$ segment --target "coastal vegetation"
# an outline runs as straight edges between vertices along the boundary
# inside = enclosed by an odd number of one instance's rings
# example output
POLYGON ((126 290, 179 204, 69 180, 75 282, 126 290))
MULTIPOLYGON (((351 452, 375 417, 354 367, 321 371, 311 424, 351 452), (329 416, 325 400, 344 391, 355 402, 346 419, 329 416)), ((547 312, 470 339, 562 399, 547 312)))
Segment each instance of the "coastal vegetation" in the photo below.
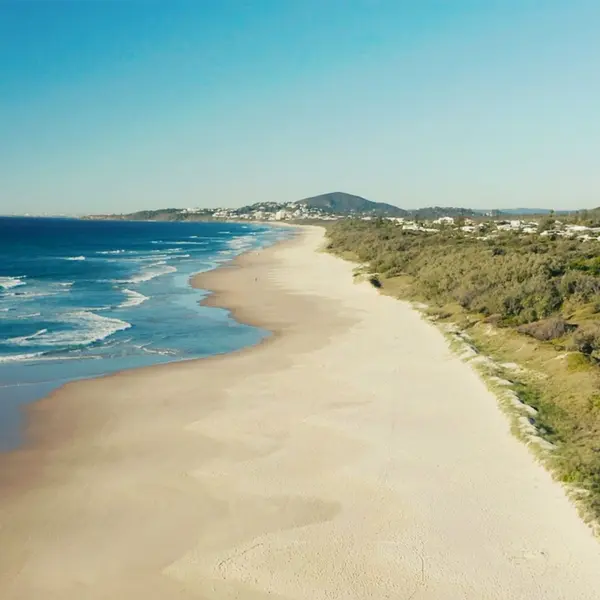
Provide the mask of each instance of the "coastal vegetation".
MULTIPOLYGON (((518 395, 519 401, 530 407, 529 420, 545 443, 544 460, 550 463, 553 473, 577 495, 589 518, 600 519, 600 242, 596 239, 575 239, 547 234, 555 225, 555 215, 539 220, 539 233, 533 235, 515 231, 498 231, 485 236, 485 230, 468 233, 456 227, 434 231, 405 229, 398 222, 382 219, 369 220, 347 219, 338 221, 328 226, 328 250, 361 263, 360 271, 383 292, 399 298, 424 303, 428 315, 443 325, 451 325, 464 334, 474 352, 493 358, 495 380, 500 375, 518 395)), ((569 222, 593 226, 599 221, 597 211, 588 211, 568 217, 569 222)))

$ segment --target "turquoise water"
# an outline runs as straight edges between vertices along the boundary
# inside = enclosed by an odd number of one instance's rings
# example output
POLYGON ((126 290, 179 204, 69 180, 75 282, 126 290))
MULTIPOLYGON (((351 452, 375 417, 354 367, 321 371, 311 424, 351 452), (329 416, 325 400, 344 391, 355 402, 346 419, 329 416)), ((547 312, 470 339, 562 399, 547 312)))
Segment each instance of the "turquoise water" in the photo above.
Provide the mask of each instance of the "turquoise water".
POLYGON ((190 288, 190 275, 215 268, 247 250, 264 247, 288 235, 289 230, 252 224, 101 221, 29 218, 0 218, 0 451, 12 448, 20 443, 21 407, 71 380, 100 375, 123 369, 225 353, 258 343, 269 332, 236 322, 226 310, 198 305, 207 292, 190 288))

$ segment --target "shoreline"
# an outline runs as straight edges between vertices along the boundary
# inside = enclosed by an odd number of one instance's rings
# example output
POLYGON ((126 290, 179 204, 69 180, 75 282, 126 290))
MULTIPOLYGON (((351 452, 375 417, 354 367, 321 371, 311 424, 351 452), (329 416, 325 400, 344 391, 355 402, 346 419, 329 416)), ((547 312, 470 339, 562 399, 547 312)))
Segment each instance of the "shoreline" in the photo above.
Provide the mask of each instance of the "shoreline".
POLYGON ((5 551, 0 556, 0 591, 6 600, 138 598, 270 598, 316 600, 337 597, 418 597, 422 599, 515 600, 546 597, 567 600, 594 600, 595 589, 600 589, 600 548, 560 488, 512 435, 495 399, 471 368, 451 353, 441 333, 407 305, 380 295, 368 284, 353 284, 351 264, 315 250, 322 241, 322 231, 308 228, 290 242, 245 255, 232 265, 196 276, 193 283, 215 291, 204 300, 231 311, 238 318, 276 332, 267 341, 231 354, 140 368, 68 385, 35 405, 34 419, 48 443, 21 453, 2 474, 38 469, 1 500, 0 521, 5 551))
MULTIPOLYGON (((214 269, 197 273, 190 277, 190 284, 193 288, 207 291, 208 295, 199 302, 203 306, 225 309, 237 321, 244 324, 269 331, 272 335, 247 348, 252 348, 265 342, 281 333, 277 327, 277 323, 271 323, 265 315, 255 310, 249 310, 238 292, 231 290, 233 279, 243 280, 243 285, 250 285, 258 283, 256 275, 251 274, 253 266, 264 264, 265 259, 269 261, 269 252, 284 249, 302 243, 303 234, 310 230, 323 229, 318 226, 293 226, 297 231, 292 237, 278 241, 272 245, 258 250, 254 249, 248 250, 237 256, 230 261, 214 269)), ((235 287, 240 287, 240 283, 236 283, 235 287)), ((242 348, 236 352, 246 349, 242 348)), ((279 226, 292 227, 287 225, 279 226)))
MULTIPOLYGON (((280 246, 293 243, 301 235, 297 234, 289 238, 280 240, 259 250, 253 249, 247 250, 227 262, 205 271, 196 272, 189 277, 189 287, 209 293, 198 301, 199 305, 225 309, 238 322, 269 331, 270 335, 251 344, 232 351, 203 357, 191 357, 159 363, 121 369, 91 376, 85 376, 62 382, 48 393, 22 405, 19 409, 22 420, 20 435, 22 440, 18 446, 7 451, 0 452, 0 511, 2 500, 11 497, 25 489, 36 479, 36 473, 43 470, 43 462, 37 460, 40 455, 52 452, 55 447, 68 442, 76 429, 81 436, 81 423, 73 414, 73 421, 62 417, 52 418, 53 403, 64 394, 70 395, 72 387, 135 374, 142 375, 147 372, 171 367, 177 365, 219 359, 249 351, 272 340, 279 332, 269 330, 264 322, 254 324, 241 319, 235 310, 220 302, 219 294, 206 287, 213 280, 210 276, 222 270, 242 268, 247 261, 245 257, 264 252, 266 256, 280 246)), ((79 389, 75 388, 72 393, 78 393, 79 389)), ((294 227, 301 232, 303 227, 294 227)))
MULTIPOLYGON (((18 410, 23 423, 20 432, 22 440, 16 447, 5 450, 0 450, 0 462, 3 457, 24 447, 29 443, 25 435, 29 424, 29 411, 34 405, 60 392, 63 388, 72 384, 96 380, 118 375, 123 372, 138 371, 162 367, 176 363, 203 360, 217 356, 222 356, 232 353, 236 353, 255 346, 267 340, 263 339, 249 345, 227 352, 207 356, 182 358, 138 366, 126 367, 91 375, 85 375, 57 380, 56 385, 48 392, 38 396, 20 406, 18 410)), ((225 305, 212 304, 212 291, 201 285, 194 284, 195 281, 200 282, 208 274, 237 265, 237 260, 258 250, 249 248, 225 263, 220 264, 205 271, 201 271, 191 274, 188 279, 188 284, 191 288, 208 293, 206 297, 197 301, 199 305, 227 309, 225 305)), ((262 251, 284 244, 293 240, 295 236, 285 239, 276 241, 270 245, 260 249, 262 251)), ((54 382, 48 381, 39 383, 35 382, 28 385, 41 385, 54 382)), ((255 326, 237 319, 240 323, 255 326)), ((2 487, 1 481, 2 477, 0 472, 0 491, 2 487)), ((264 329, 261 325, 256 325, 257 328, 264 329)), ((286 227, 292 226, 282 225, 286 227)))

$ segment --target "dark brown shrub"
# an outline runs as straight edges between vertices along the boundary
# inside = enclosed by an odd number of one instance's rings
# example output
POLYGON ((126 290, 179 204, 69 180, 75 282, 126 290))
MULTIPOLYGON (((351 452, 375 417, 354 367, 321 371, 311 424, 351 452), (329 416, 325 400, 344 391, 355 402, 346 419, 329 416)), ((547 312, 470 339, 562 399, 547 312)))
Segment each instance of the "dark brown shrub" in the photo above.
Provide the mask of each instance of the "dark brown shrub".
POLYGON ((573 337, 573 341, 576 349, 583 353, 583 354, 590 355, 600 350, 600 324, 589 324, 583 326, 578 329, 573 337))
POLYGON ((562 337, 575 327, 568 324, 560 317, 553 317, 522 325, 518 327, 518 331, 542 341, 550 341, 562 337))
POLYGON ((382 283, 381 282, 377 276, 373 276, 369 278, 369 281, 373 287, 377 288, 381 288, 382 287, 382 283))

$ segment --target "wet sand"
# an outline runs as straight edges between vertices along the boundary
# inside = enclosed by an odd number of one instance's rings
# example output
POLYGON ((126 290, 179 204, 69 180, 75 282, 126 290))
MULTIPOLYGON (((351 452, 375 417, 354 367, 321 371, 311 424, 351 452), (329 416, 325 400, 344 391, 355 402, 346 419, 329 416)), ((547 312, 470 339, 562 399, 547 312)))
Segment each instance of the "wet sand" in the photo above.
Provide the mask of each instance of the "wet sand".
POLYGON ((94 380, 72 383, 31 407, 27 447, 3 457, 0 466, 0 596, 3 600, 192 599, 324 599, 475 600, 597 600, 600 588, 600 546, 559 487, 513 436, 493 397, 470 367, 451 354, 442 335, 407 305, 377 294, 369 285, 352 283, 352 265, 318 251, 323 232, 310 228, 294 241, 242 257, 232 266, 196 277, 195 284, 215 291, 209 302, 231 308, 238 319, 273 330, 274 336, 254 348, 219 357, 129 371, 94 380))

